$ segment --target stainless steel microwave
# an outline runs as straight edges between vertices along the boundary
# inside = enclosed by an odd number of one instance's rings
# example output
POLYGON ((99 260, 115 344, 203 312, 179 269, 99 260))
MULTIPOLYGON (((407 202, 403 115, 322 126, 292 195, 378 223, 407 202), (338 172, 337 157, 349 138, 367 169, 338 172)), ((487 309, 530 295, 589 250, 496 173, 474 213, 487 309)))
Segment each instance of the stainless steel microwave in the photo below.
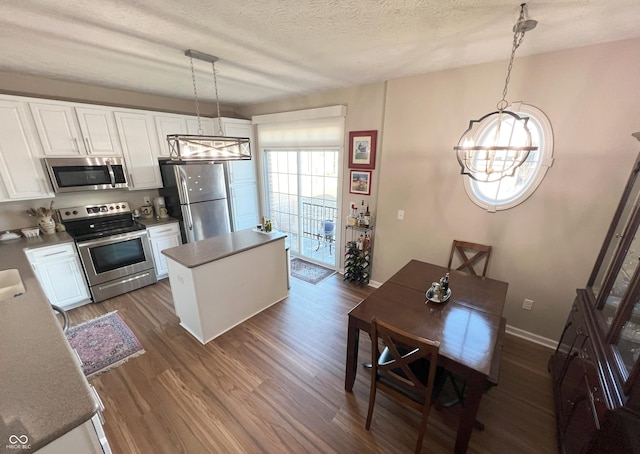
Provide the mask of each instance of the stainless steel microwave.
POLYGON ((86 191, 93 190, 128 189, 127 173, 123 158, 119 157, 73 157, 71 158, 45 158, 44 162, 53 188, 56 193, 86 191))

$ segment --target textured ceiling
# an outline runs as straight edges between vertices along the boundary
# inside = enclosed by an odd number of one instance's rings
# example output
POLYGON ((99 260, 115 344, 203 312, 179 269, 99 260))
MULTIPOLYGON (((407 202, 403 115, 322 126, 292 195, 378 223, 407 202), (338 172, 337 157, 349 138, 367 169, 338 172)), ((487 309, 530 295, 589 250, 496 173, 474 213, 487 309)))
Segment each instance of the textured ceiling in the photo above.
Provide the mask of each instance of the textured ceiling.
MULTIPOLYGON (((298 94, 382 81, 394 78, 509 58, 513 27, 519 12, 519 1, 501 0, 179 0, 0 0, 0 70, 147 93, 193 99, 193 88, 186 48, 218 56, 221 60, 217 63, 220 99, 225 104, 250 104, 298 94)), ((528 3, 528 15, 539 22, 538 27, 528 34, 516 56, 522 56, 640 36, 640 0, 533 0, 528 3)), ((204 100, 214 100, 211 66, 196 60, 198 94, 204 100)))

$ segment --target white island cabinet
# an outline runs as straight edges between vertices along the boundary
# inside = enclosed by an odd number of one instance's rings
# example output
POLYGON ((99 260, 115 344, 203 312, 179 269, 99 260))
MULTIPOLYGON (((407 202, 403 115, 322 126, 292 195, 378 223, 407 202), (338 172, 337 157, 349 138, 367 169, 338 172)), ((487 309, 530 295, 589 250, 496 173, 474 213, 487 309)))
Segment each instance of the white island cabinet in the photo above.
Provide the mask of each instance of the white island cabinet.
POLYGON ((175 310, 180 320, 180 325, 193 335, 196 339, 205 344, 237 325, 288 296, 285 241, 286 235, 279 233, 261 233, 248 229, 222 235, 164 250, 168 265, 170 282, 175 310))

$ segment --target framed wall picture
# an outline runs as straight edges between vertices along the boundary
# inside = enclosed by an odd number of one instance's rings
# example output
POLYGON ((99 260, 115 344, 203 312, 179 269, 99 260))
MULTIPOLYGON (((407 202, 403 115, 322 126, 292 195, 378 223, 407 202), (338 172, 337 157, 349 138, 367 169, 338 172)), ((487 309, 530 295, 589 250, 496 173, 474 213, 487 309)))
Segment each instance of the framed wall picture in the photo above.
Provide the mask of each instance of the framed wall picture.
POLYGON ((358 169, 374 169, 375 167, 377 132, 376 130, 371 130, 369 131, 353 131, 349 133, 349 168, 358 169))
POLYGON ((371 189, 371 176, 372 172, 370 171, 351 170, 350 175, 350 193, 357 194, 370 195, 371 189))

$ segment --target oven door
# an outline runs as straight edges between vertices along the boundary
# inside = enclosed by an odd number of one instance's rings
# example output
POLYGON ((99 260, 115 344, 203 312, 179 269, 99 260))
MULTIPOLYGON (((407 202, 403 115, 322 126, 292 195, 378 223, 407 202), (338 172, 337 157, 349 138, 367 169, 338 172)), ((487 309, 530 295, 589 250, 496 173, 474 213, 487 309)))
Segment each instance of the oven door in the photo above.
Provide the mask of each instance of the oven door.
POLYGON ((92 286, 125 277, 136 273, 154 268, 148 237, 146 230, 141 230, 94 240, 85 241, 77 244, 79 253, 89 284, 92 286))

